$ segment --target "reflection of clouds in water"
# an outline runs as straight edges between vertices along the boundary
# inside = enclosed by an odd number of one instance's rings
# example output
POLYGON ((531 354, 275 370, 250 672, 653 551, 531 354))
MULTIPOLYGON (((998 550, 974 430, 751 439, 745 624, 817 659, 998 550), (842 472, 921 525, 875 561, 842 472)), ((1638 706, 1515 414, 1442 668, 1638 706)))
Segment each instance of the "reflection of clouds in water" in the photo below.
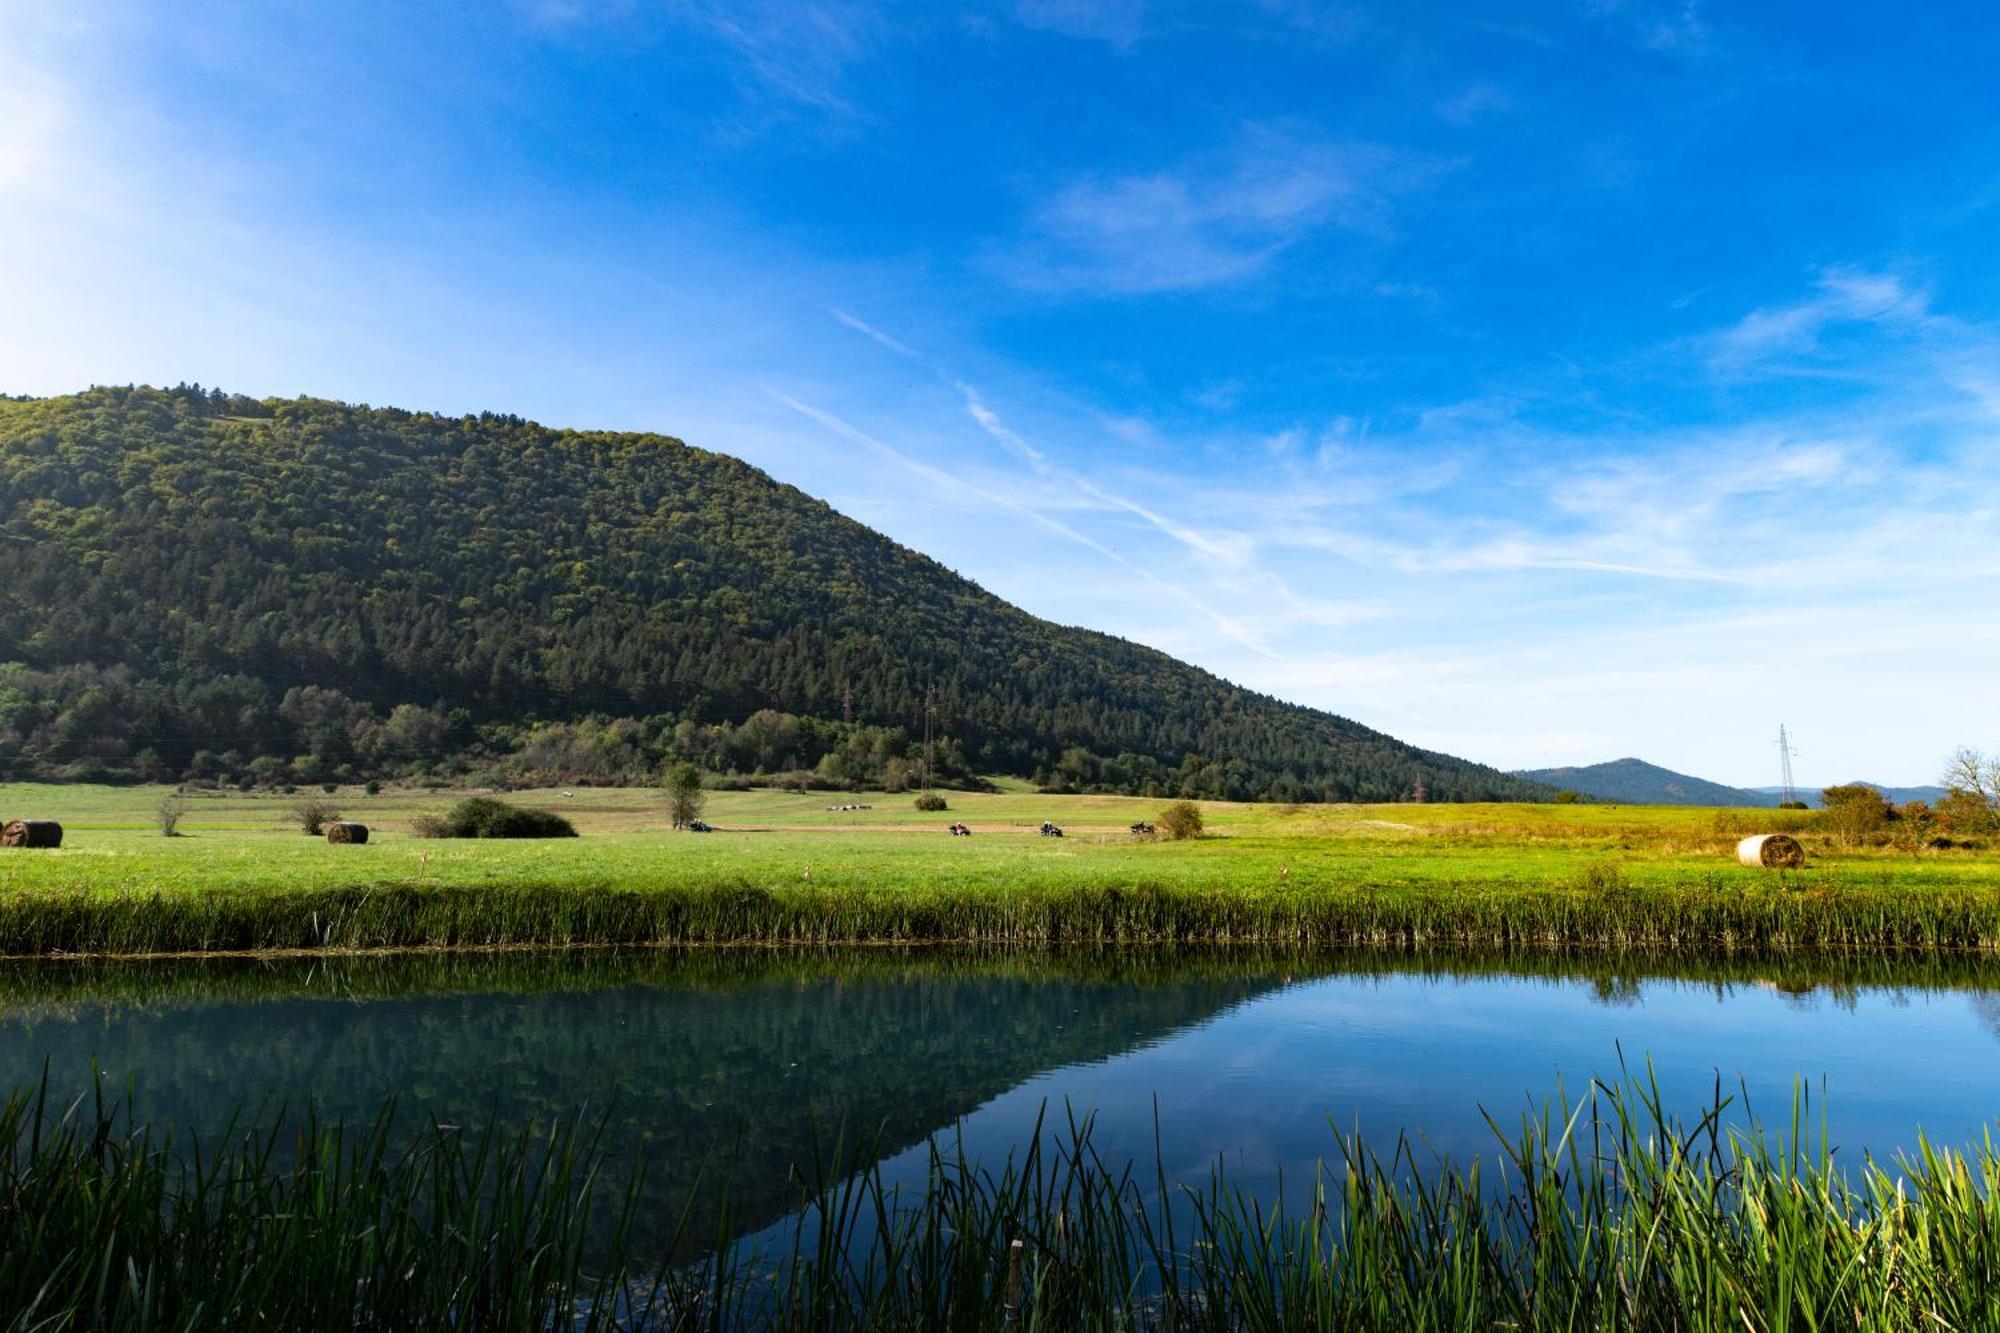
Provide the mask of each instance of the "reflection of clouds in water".
POLYGON ((1969 999, 1973 1013, 1979 1020, 1996 1038, 2000 1040, 2000 992, 1983 991, 1974 993, 1969 999))

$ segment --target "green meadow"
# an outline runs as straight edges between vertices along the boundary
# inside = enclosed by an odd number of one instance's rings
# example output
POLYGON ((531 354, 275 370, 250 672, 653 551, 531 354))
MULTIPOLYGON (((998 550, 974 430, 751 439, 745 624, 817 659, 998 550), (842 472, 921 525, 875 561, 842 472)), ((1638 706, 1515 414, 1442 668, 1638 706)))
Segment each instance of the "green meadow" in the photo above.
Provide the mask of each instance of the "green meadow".
POLYGON ((0 818, 56 818, 66 830, 62 849, 0 852, 0 954, 125 953, 306 948, 487 947, 632 943, 984 941, 998 943, 1202 942, 1535 944, 1726 948, 1992 948, 2000 943, 2000 859, 1983 852, 1842 848, 1816 831, 1812 814, 1602 805, 1203 805, 1204 836, 1181 842, 1135 837, 1127 826, 1157 816, 1165 801, 1013 791, 949 794, 949 812, 920 814, 906 795, 747 791, 710 794, 707 835, 671 830, 664 793, 633 787, 509 793, 507 800, 566 814, 582 836, 550 841, 433 840, 412 835, 412 820, 447 809, 462 792, 343 789, 325 799, 372 830, 367 846, 335 846, 303 834, 290 816, 303 794, 189 794, 177 837, 162 837, 154 814, 167 788, 0 785, 0 818), (1783 874, 1738 866, 1732 852, 1738 836, 1777 828, 1799 832, 1812 854, 1807 869, 1783 874), (1044 820, 1063 826, 1064 838, 1039 836, 1044 820), (949 822, 965 821, 974 836, 949 837, 949 822))

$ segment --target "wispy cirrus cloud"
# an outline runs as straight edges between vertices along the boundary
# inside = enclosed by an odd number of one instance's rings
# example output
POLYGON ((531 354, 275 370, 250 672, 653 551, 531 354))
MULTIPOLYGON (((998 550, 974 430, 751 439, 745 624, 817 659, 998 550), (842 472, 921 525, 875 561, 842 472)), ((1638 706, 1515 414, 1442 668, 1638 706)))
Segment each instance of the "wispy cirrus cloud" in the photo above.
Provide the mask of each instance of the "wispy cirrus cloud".
POLYGON ((1706 51, 1711 39, 1711 29, 1703 14, 1699 0, 1587 0, 1587 9, 1636 44, 1654 51, 1681 56, 1699 56, 1706 51))
POLYGON ((1015 0, 1014 16, 1023 26, 1055 32, 1070 37, 1104 42, 1119 48, 1129 47, 1138 41, 1144 32, 1147 14, 1146 0, 1015 0))
POLYGON ((1910 328, 1919 327, 1929 316, 1928 297, 1892 274, 1836 269, 1821 274, 1814 294, 1793 302, 1758 308, 1710 339, 1711 360, 1721 367, 1740 367, 1773 356, 1812 351, 1825 329, 1840 324, 1873 323, 1910 328))
POLYGON ((1386 227, 1392 199, 1427 182, 1439 168, 1378 145, 1341 143, 1260 127, 1249 132, 1230 150, 1165 170, 1124 174, 1096 174, 1073 180, 1038 202, 1030 214, 1027 240, 1003 260, 1004 270, 1024 287, 1130 295, 1215 287, 1259 276, 1288 250, 1327 228, 1380 233, 1386 227))
MULTIPOLYGON (((1218 612, 1186 587, 1162 578, 1159 574, 1077 528, 1044 512, 1041 508, 987 488, 978 487, 953 472, 924 463, 827 410, 778 392, 772 398, 845 440, 863 446, 928 482, 934 488, 960 493, 1019 516, 1065 540, 1090 551, 1199 614, 1226 637, 1260 657, 1275 657, 1264 641, 1239 618, 1218 612)), ((1032 457, 1035 451, 1021 443, 1032 457)))
POLYGON ((873 51, 893 29, 883 6, 852 0, 669 0, 664 4, 642 4, 635 0, 514 0, 514 8, 538 28, 561 29, 664 21, 694 30, 729 49, 755 92, 787 103, 828 111, 852 111, 847 85, 850 69, 873 51))

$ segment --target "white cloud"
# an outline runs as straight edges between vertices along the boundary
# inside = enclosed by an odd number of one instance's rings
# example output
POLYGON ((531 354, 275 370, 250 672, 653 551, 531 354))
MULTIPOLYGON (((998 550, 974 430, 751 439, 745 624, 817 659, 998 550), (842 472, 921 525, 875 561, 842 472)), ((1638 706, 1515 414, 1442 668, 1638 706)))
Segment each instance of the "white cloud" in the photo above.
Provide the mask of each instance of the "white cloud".
POLYGON ((838 308, 834 308, 829 311, 837 321, 873 340, 888 350, 916 360, 917 355, 912 348, 888 335, 866 322, 838 308))
POLYGON ((1906 329, 1921 326, 1929 315, 1926 295, 1910 289, 1896 276, 1832 269, 1820 277, 1815 295, 1796 302, 1754 310, 1710 341, 1714 360, 1722 366, 1739 366, 1769 357, 1813 350, 1823 330, 1840 323, 1877 323, 1906 329))
POLYGON ((1016 514, 1061 537, 1112 562, 1159 591, 1184 603, 1208 620, 1227 637, 1262 657, 1272 653, 1242 621, 1215 611, 1185 587, 1169 581, 1073 526, 1047 516, 1039 509, 992 490, 976 486, 953 473, 922 462, 884 442, 830 412, 782 394, 773 394, 779 402, 850 442, 861 444, 937 487, 980 498, 1016 514))
POLYGON ((664 3, 641 3, 637 0, 514 0, 514 8, 536 27, 557 30, 630 25, 661 18, 697 31, 729 48, 758 90, 784 101, 828 111, 850 111, 846 87, 849 69, 873 50, 889 29, 880 6, 851 0, 668 0, 664 3))
POLYGON ((1338 144, 1262 129, 1250 132, 1230 153, 1170 170, 1088 177, 1071 182, 1040 202, 1030 221, 1031 240, 1004 264, 1009 274, 1026 287, 1134 294, 1198 289, 1242 281, 1262 272, 1285 251, 1325 228, 1380 229, 1393 196, 1421 185, 1432 169, 1377 146, 1338 144))
POLYGON ((1450 123, 1462 126, 1469 125, 1493 115, 1513 109, 1513 99, 1505 89, 1489 81, 1479 80, 1468 85, 1439 104, 1437 109, 1440 117, 1450 123))
POLYGON ((1139 40, 1144 30, 1147 6, 1144 0, 1016 0, 1014 10, 1017 21, 1027 27, 1042 29, 1078 39, 1102 41, 1119 48, 1129 47, 1139 40))

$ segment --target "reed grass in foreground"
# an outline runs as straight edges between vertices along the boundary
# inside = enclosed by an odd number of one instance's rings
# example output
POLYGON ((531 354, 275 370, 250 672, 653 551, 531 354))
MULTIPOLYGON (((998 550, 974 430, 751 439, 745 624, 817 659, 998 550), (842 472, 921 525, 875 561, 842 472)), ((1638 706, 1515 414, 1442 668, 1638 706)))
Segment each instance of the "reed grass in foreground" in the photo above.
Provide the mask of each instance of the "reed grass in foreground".
POLYGON ((1690 1124, 1671 1119, 1652 1084, 1635 1080, 1525 1118, 1484 1165, 1459 1170, 1419 1161, 1406 1143, 1380 1156, 1360 1141, 1335 1139, 1333 1164, 1280 1199, 1239 1194, 1220 1173, 1191 1187, 1101 1159, 1076 1121, 994 1172, 934 1149, 924 1189, 898 1195, 871 1169, 845 1174, 838 1149, 801 1179, 801 1212, 754 1247, 734 1242, 695 1266, 651 1267, 623 1247, 631 1193, 603 1180, 592 1135, 566 1126, 518 1138, 437 1128, 408 1149, 393 1148, 383 1125, 353 1135, 315 1125, 252 1124, 202 1153, 176 1152, 166 1140, 88 1102, 59 1110, 18 1095, 0 1113, 0 1326, 10 1330, 236 1328, 1083 1329, 1977 1329, 2000 1325, 2000 1152, 1989 1140, 1963 1155, 1924 1145, 1895 1172, 1865 1162, 1841 1168, 1798 1102, 1787 1133, 1726 1129, 1724 1096, 1690 1124))
POLYGON ((221 890, 205 893, 0 892, 0 956, 611 945, 929 943, 1056 945, 1255 943, 1313 947, 1363 945, 1739 950, 1991 950, 2000 946, 2000 892, 1989 887, 1824 877, 1805 887, 1777 876, 1746 879, 1726 874, 1636 886, 1612 870, 1543 881, 1452 880, 1428 884, 1184 885, 1151 881, 1078 885, 999 881, 883 889, 796 882, 776 887, 741 881, 650 887, 521 883, 468 886, 221 890))

